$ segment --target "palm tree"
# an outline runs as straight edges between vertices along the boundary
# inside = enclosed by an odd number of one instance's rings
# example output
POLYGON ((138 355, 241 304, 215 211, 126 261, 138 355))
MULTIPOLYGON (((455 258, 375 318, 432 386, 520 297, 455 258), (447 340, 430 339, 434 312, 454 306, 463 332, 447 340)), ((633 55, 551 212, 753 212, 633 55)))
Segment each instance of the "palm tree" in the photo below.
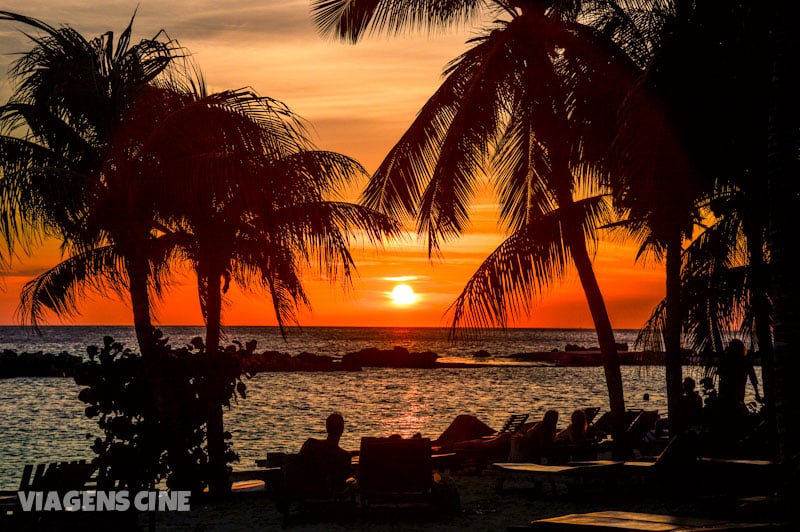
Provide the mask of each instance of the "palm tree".
POLYGON ((648 250, 666 261, 666 300, 656 317, 661 334, 656 343, 665 348, 670 422, 677 433, 682 427, 678 405, 681 392, 681 324, 684 317, 704 318, 697 307, 686 308, 681 282, 681 259, 684 243, 690 241, 702 219, 699 207, 702 199, 713 195, 715 186, 743 191, 750 200, 737 206, 748 249, 751 274, 747 276, 759 340, 767 361, 771 350, 764 244, 765 217, 763 211, 765 190, 758 177, 764 173, 764 142, 757 132, 764 115, 756 104, 735 115, 729 111, 743 101, 763 101, 764 89, 758 40, 751 26, 753 7, 740 3, 729 3, 724 10, 699 3, 654 1, 637 3, 633 10, 607 9, 606 16, 617 18, 615 39, 622 48, 643 50, 640 83, 626 100, 619 124, 619 130, 607 161, 618 204, 630 218, 630 227, 642 244, 641 254, 648 250))
MULTIPOLYGON (((183 194, 163 197, 166 201, 160 207, 162 238, 191 263, 197 275, 200 304, 206 326, 206 350, 210 358, 211 378, 224 353, 219 350, 223 297, 232 281, 250 290, 260 289, 269 293, 281 331, 287 321, 295 322, 298 306, 311 306, 302 285, 301 272, 314 261, 328 279, 348 281, 355 265, 348 246, 358 236, 374 244, 400 233, 397 223, 367 207, 329 200, 338 187, 365 173, 358 163, 342 154, 315 150, 302 121, 283 104, 244 89, 207 95, 201 82, 194 91, 181 93, 177 106, 146 140, 144 150, 157 163, 152 170, 157 174, 186 184, 183 194)), ((212 492, 226 490, 225 449, 221 403, 209 402, 208 427, 209 458, 212 469, 212 492)))
MULTIPOLYGON (((354 40, 369 30, 396 31, 405 26, 441 26, 465 20, 487 5, 504 12, 508 20, 498 21, 487 34, 473 40, 473 47, 449 65, 443 84, 423 107, 417 118, 373 176, 364 194, 366 204, 396 216, 417 216, 418 231, 427 237, 429 255, 438 252, 440 240, 460 235, 467 223, 469 204, 480 170, 493 171, 501 206, 501 221, 512 234, 481 266, 454 304, 454 326, 506 326, 509 318, 529 308, 531 298, 561 277, 570 261, 574 263, 587 298, 603 356, 611 410, 620 428, 625 409, 617 349, 607 311, 594 272, 587 242, 595 242, 595 230, 605 211, 604 195, 583 155, 598 144, 585 138, 603 133, 588 126, 593 119, 596 124, 614 122, 598 120, 599 114, 615 109, 624 94, 623 84, 600 84, 594 94, 586 88, 593 82, 599 82, 615 59, 628 61, 609 48, 599 32, 578 23, 574 3, 528 2, 450 2, 314 1, 315 23, 323 32, 354 40)), ((619 66, 620 79, 631 67, 619 66)))
POLYGON ((9 102, 0 109, 0 119, 7 134, 0 136, 0 164, 2 168, 2 231, 10 244, 28 245, 44 235, 62 240, 62 250, 70 258, 28 284, 23 293, 23 314, 36 326, 45 306, 63 315, 75 312, 75 305, 86 286, 130 293, 136 332, 142 353, 148 355, 153 338, 149 288, 159 289, 159 269, 146 258, 153 236, 149 222, 154 214, 146 179, 127 171, 118 130, 133 117, 133 109, 158 78, 169 76, 172 65, 185 52, 162 32, 137 44, 131 44, 132 19, 115 43, 112 31, 90 40, 69 27, 54 28, 41 21, 2 10, 0 19, 24 24, 43 34, 29 37, 36 46, 15 62, 10 75, 19 82, 9 102))
MULTIPOLYGON (((735 331, 750 338, 750 343, 760 347, 766 342, 771 344, 771 336, 764 339, 759 336, 759 320, 764 318, 756 311, 757 306, 751 264, 750 244, 745 234, 739 211, 733 210, 723 213, 715 209, 716 220, 690 243, 682 254, 681 275, 682 329, 688 347, 700 353, 720 353, 724 351, 730 332, 735 331)), ((662 300, 653 312, 646 325, 640 332, 638 342, 652 349, 659 349, 664 331, 666 300, 662 300)), ((739 191, 727 198, 717 197, 717 201, 741 200, 745 199, 739 191)))
POLYGON ((800 405, 800 400, 794 380, 797 374, 797 353, 800 346, 800 322, 797 302, 800 298, 800 285, 797 274, 795 251, 797 246, 796 223, 800 205, 800 188, 797 177, 800 168, 798 123, 800 123, 800 106, 797 98, 798 88, 796 78, 792 73, 795 61, 792 56, 798 47, 798 35, 791 23, 798 18, 797 4, 772 1, 765 3, 769 32, 769 87, 767 135, 768 145, 767 169, 768 203, 770 207, 768 245, 772 260, 771 285, 775 298, 775 351, 776 403, 775 407, 780 461, 788 466, 785 500, 795 500, 800 490, 800 462, 798 456, 800 437, 796 429, 794 416, 800 405))
POLYGON ((221 297, 233 280, 245 288, 254 284, 270 293, 279 326, 296 321, 297 305, 308 304, 300 277, 301 266, 315 258, 325 277, 349 279, 354 264, 347 245, 357 234, 374 244, 397 234, 397 224, 384 215, 358 205, 330 200, 337 188, 366 173, 357 162, 341 154, 317 150, 309 138, 304 123, 282 103, 244 89, 208 94, 200 83, 194 92, 183 92, 184 101, 149 137, 146 150, 158 161, 157 173, 188 185, 180 195, 164 196, 159 208, 164 231, 190 261, 198 275, 200 303, 207 326, 206 348, 213 353, 219 346, 221 297))
MULTIPOLYGON (((137 334, 144 355, 153 339, 148 300, 153 289, 157 295, 179 250, 191 260, 197 272, 201 307, 207 323, 207 347, 212 359, 218 355, 222 299, 231 278, 246 286, 251 280, 270 292, 280 324, 294 317, 295 306, 309 304, 301 283, 300 268, 314 257, 331 280, 340 272, 347 281, 354 265, 347 246, 355 235, 374 242, 397 233, 396 223, 364 207, 328 201, 335 188, 364 171, 356 162, 339 154, 315 151, 300 120, 279 102, 243 90, 207 95, 201 79, 177 71, 175 76, 146 79, 135 94, 137 100, 108 129, 108 135, 85 173, 74 172, 84 194, 65 195, 74 202, 70 206, 57 205, 74 224, 70 226, 52 224, 70 257, 27 284, 22 295, 21 311, 36 325, 45 309, 69 315, 87 287, 108 291, 129 287, 137 334)), ((211 465, 224 472, 224 445, 220 403, 212 401, 207 422, 211 465)), ((59 176, 66 163, 54 156, 44 162, 8 158, 19 166, 34 166, 33 174, 46 173, 34 163, 59 176)), ((38 69, 34 66, 18 67, 22 77, 38 69)), ((79 41, 72 31, 60 30, 51 40, 65 33, 79 41)), ((15 221, 15 213, 9 213, 6 220, 15 221)), ((217 392, 209 384, 209 397, 217 392)), ((41 47, 53 47, 49 39, 41 47)))

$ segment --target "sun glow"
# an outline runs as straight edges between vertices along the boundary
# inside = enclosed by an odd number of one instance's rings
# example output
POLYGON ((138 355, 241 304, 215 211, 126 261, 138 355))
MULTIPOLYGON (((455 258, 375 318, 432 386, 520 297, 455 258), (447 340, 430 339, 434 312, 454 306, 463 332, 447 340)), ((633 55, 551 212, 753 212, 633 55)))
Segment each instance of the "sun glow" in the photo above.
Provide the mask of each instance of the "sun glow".
POLYGON ((400 284, 395 286, 393 290, 388 294, 394 304, 398 306, 406 306, 411 305, 418 301, 419 297, 408 284, 400 284))

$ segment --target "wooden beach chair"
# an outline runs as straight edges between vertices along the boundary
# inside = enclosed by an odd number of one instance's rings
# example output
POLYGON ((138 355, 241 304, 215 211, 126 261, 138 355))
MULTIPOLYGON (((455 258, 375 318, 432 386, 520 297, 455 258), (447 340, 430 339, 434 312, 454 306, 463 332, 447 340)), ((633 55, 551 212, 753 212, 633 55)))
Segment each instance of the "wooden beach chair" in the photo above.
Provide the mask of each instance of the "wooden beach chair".
POLYGON ((579 514, 570 514, 549 518, 535 520, 528 524, 508 527, 508 532, 520 532, 533 530, 577 532, 582 531, 611 532, 616 531, 673 532, 732 531, 744 530, 748 532, 780 530, 780 525, 776 523, 768 523, 738 522, 725 519, 715 519, 657 514, 617 511, 601 511, 579 514))
POLYGON ((595 419, 600 410, 600 407, 587 407, 583 409, 586 416, 587 425, 592 426, 595 419))
POLYGON ((495 463, 491 464, 492 469, 498 473, 495 487, 497 492, 502 492, 508 479, 519 478, 531 481, 535 491, 540 492, 545 485, 549 486, 550 492, 556 494, 560 484, 565 485, 568 493, 576 494, 584 491, 589 483, 599 480, 607 480, 618 474, 624 463, 619 461, 595 460, 597 461, 573 462, 562 465, 547 465, 535 463, 495 463))
POLYGON ((646 482, 654 481, 653 486, 668 489, 675 483, 681 483, 696 465, 695 455, 686 440, 674 437, 659 455, 652 461, 618 461, 606 460, 574 461, 561 465, 545 465, 533 463, 496 463, 491 466, 500 473, 497 483, 497 489, 502 490, 508 477, 527 477, 533 481, 538 490, 545 484, 550 484, 552 494, 556 492, 557 483, 566 483, 569 493, 583 490, 593 481, 600 479, 607 483, 613 483, 617 488, 629 486, 638 486, 646 482))
POLYGON ((82 489, 91 476, 93 469, 92 465, 84 460, 77 460, 68 462, 57 462, 49 464, 38 464, 35 469, 32 464, 26 464, 23 469, 23 473, 20 482, 19 491, 52 491, 63 492, 82 489))
POLYGON ((355 490, 349 489, 349 485, 333 486, 329 477, 316 469, 313 463, 296 454, 285 454, 278 474, 271 473, 267 490, 274 500, 278 510, 282 515, 284 528, 296 520, 313 520, 319 517, 329 520, 351 517, 355 510, 355 490))
POLYGON ((514 433, 520 430, 520 429, 528 419, 529 414, 512 414, 505 422, 499 431, 494 435, 490 436, 491 437, 501 434, 509 432, 514 433))
POLYGON ((779 485, 780 473, 779 463, 767 460, 700 457, 695 462, 697 474, 702 480, 703 485, 707 490, 739 496, 760 495, 774 492, 779 485))
POLYGON ((386 438, 364 437, 361 441, 357 479, 360 499, 363 507, 384 503, 394 504, 401 503, 430 503, 433 478, 431 444, 429 438, 386 438))
MULTIPOLYGON (((57 462, 49 464, 42 463, 36 465, 35 470, 33 464, 26 464, 23 469, 18 491, 38 491, 47 492, 54 491, 61 494, 74 490, 78 491, 82 490, 90 478, 93 471, 93 466, 84 460, 76 460, 69 462, 57 462)), ((8 517, 19 512, 20 508, 17 491, 1 491, 0 496, 0 517, 8 517)))

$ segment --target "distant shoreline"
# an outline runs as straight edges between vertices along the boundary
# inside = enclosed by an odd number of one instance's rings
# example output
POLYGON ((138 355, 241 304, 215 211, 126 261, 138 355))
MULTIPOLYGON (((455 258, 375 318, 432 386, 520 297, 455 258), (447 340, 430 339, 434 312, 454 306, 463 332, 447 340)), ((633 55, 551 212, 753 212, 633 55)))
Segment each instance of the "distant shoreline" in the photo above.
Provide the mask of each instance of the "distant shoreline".
MULTIPOLYGON (((402 326, 395 325, 391 326, 336 325, 309 325, 305 326, 287 326, 283 329, 290 331, 301 331, 308 329, 419 329, 451 331, 451 326, 420 326, 416 325, 402 326)), ((506 331, 519 331, 523 330, 542 331, 595 331, 590 327, 524 327, 489 328, 473 329, 458 329, 470 337, 470 331, 475 331, 478 336, 484 332, 492 334, 501 334, 506 331)), ((38 327, 43 330, 61 328, 128 328, 133 329, 133 325, 121 324, 114 325, 104 324, 78 325, 74 324, 51 324, 38 327)), ((272 328, 279 330, 278 325, 225 325, 222 329, 245 328, 272 328)), ((175 325, 158 325, 157 328, 204 328, 203 324, 175 325)), ((0 324, 0 328, 8 328, 21 330, 28 329, 34 335, 33 327, 16 324, 0 324)), ((613 330, 623 332, 638 331, 638 328, 617 328, 613 330)))
MULTIPOLYGON (((440 361, 438 354, 432 352, 414 353, 399 346, 391 350, 372 348, 346 354, 340 358, 309 353, 302 353, 294 356, 276 351, 268 351, 238 355, 244 372, 252 374, 263 372, 292 372, 296 371, 311 372, 359 371, 365 368, 432 369, 484 368, 531 366, 564 367, 595 367, 604 365, 601 354, 598 350, 555 351, 520 353, 504 358, 502 362, 484 361, 477 357, 469 361, 440 361)), ((29 353, 5 349, 0 354, 0 378, 35 377, 71 377, 84 362, 82 357, 64 352, 57 354, 39 352, 29 353)), ((619 351, 620 364, 624 366, 664 366, 664 353, 619 351)), ((691 365, 690 360, 685 360, 684 365, 691 365)))

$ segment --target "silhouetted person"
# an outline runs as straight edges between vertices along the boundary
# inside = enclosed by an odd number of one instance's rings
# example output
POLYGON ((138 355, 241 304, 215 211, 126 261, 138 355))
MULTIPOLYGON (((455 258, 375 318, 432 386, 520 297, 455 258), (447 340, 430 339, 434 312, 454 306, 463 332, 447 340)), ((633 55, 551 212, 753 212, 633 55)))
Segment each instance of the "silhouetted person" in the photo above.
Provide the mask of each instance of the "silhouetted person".
POLYGON ((470 415, 459 415, 432 444, 440 447, 442 451, 454 452, 479 464, 491 461, 504 461, 508 458, 511 447, 511 440, 514 435, 510 432, 502 432, 498 433, 474 416, 470 415))
POLYGON ((745 391, 748 377, 754 389, 756 400, 761 400, 758 388, 758 380, 751 359, 743 342, 735 338, 730 342, 726 351, 720 359, 718 371, 719 377, 719 405, 729 413, 744 412, 744 403, 745 391))
POLYGON ((695 389, 696 383, 692 377, 686 377, 683 382, 683 391, 681 399, 681 409, 685 423, 689 426, 696 425, 700 423, 703 405, 701 396, 695 389))
POLYGON ((703 390, 704 400, 704 407, 713 411, 717 406, 718 396, 714 381, 711 377, 704 377, 700 382, 703 390))
POLYGON ((525 437, 531 441, 534 448, 541 452, 548 452, 551 450, 557 434, 557 426, 559 416, 557 410, 547 410, 543 416, 542 420, 538 422, 525 433, 525 437))
POLYGON ((557 446, 565 446, 569 454, 578 459, 588 458, 591 453, 592 441, 588 433, 588 424, 586 415, 583 409, 576 409, 571 415, 569 425, 557 434, 555 442, 557 446))
POLYGON ((298 455, 304 466, 321 477, 327 477, 330 481, 332 488, 337 489, 345 485, 345 482, 351 474, 351 458, 350 453, 339 446, 339 442, 344 430, 344 418, 339 412, 333 412, 326 420, 326 426, 327 436, 325 440, 310 438, 304 442, 298 455))
POLYGON ((515 435, 511 441, 511 448, 509 456, 509 461, 533 461, 540 462, 550 457, 553 451, 555 438, 557 433, 557 425, 559 416, 557 410, 548 410, 544 414, 541 420, 535 424, 523 433, 515 435))

